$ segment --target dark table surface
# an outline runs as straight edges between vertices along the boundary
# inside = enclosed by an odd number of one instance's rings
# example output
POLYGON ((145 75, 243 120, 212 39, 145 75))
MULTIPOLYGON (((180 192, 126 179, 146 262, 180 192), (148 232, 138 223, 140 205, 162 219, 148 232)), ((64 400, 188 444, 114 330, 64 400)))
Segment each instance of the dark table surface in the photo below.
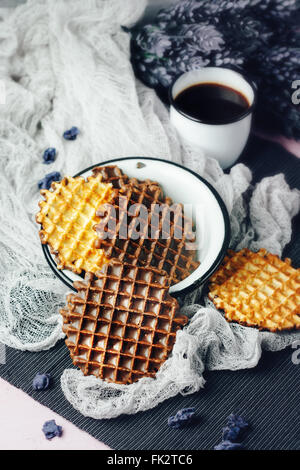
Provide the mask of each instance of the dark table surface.
MULTIPOLYGON (((241 413, 251 424, 251 429, 244 442, 247 449, 300 449, 299 389, 300 367, 292 362, 293 348, 274 353, 264 352, 258 366, 252 369, 234 372, 228 371, 209 372, 204 374, 206 381, 205 388, 194 394, 186 397, 178 396, 166 401, 154 409, 131 416, 124 415, 112 420, 96 420, 84 417, 71 406, 63 396, 60 386, 60 376, 65 368, 73 367, 64 341, 59 341, 52 350, 36 353, 22 352, 7 347, 7 360, 5 365, 0 365, 0 376, 17 387, 22 389, 36 400, 53 410, 114 449, 184 450, 195 449, 211 449, 220 441, 222 428, 228 415, 232 412, 241 413), (193 425, 179 430, 170 429, 167 425, 167 418, 181 408, 195 406, 200 420, 193 425), (32 377, 39 371, 50 373, 53 378, 53 383, 50 389, 43 393, 35 392, 32 388, 32 377)), ((283 171, 290 186, 300 188, 300 160, 288 153, 278 145, 252 137, 240 161, 249 166, 253 172, 253 181, 258 182, 265 176, 270 176, 283 171)), ((299 236, 300 216, 293 220, 293 237, 283 254, 292 258, 294 267, 300 267, 300 241, 299 236)))

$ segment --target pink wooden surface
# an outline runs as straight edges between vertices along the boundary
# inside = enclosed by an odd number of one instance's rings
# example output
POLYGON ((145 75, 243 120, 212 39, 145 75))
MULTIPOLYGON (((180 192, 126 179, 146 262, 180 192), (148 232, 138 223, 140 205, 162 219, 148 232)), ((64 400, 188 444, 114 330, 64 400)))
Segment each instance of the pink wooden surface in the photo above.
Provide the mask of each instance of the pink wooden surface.
MULTIPOLYGON (((52 450, 73 449, 103 450, 109 448, 104 444, 98 441, 83 431, 79 429, 71 423, 35 401, 26 394, 0 379, 0 449, 48 449, 52 450), (41 430, 44 422, 51 419, 55 419, 57 424, 63 426, 63 436, 60 438, 55 438, 51 441, 46 440, 41 430)), ((267 139, 281 144, 290 152, 300 158, 300 143, 275 136, 267 139)), ((267 136, 260 135, 262 138, 267 136)))
POLYGON ((69 450, 101 450, 108 449, 108 447, 74 425, 42 405, 35 401, 25 393, 18 389, 12 386, 2 379, 0 381, 0 450, 69 450), (55 418, 56 424, 61 425, 63 429, 63 433, 61 437, 56 437, 49 441, 45 437, 42 431, 42 427, 44 422, 55 418))

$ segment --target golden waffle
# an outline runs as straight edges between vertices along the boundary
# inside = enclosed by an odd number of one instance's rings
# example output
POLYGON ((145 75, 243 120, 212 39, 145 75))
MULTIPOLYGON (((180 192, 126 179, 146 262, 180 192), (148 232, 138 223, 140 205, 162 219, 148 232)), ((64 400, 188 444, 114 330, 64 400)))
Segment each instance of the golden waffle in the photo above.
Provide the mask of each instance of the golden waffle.
POLYGON ((131 182, 120 189, 115 189, 112 193, 112 197, 109 204, 100 206, 96 213, 101 221, 95 226, 98 236, 95 246, 103 250, 107 258, 116 258, 121 261, 133 264, 138 263, 142 265, 155 267, 166 271, 170 278, 171 285, 185 278, 198 267, 199 263, 195 259, 195 249, 186 249, 196 241, 192 229, 192 221, 184 215, 182 205, 166 203, 160 186, 151 182, 131 182), (139 211, 141 206, 147 209, 144 213, 139 211), (142 223, 137 223, 138 218, 142 223))
POLYGON ((218 271, 210 278, 209 297, 214 303, 216 307, 224 310, 226 319, 230 321, 235 321, 246 326, 254 326, 271 331, 287 330, 300 327, 300 269, 294 269, 289 259, 282 260, 277 256, 269 253, 263 248, 257 253, 252 252, 248 249, 244 249, 239 252, 229 251, 218 271))
POLYGON ((60 183, 53 182, 50 190, 41 190, 41 194, 45 200, 39 203, 40 211, 37 215, 36 220, 43 228, 39 231, 41 242, 49 245, 51 253, 56 255, 58 269, 67 268, 79 274, 83 270, 93 272, 101 268, 106 259, 102 250, 94 248, 94 243, 97 237, 92 227, 100 220, 96 217, 96 209, 102 203, 109 201, 112 190, 112 184, 101 183, 101 174, 96 177, 89 177, 86 182, 83 177, 65 177, 60 183))
POLYGON ((184 316, 177 316, 178 308, 178 302, 168 294, 168 279, 165 272, 156 269, 124 264, 116 260, 112 260, 95 274, 86 273, 84 281, 73 282, 78 293, 67 295, 67 308, 60 310, 64 320, 63 329, 67 336, 66 343, 69 349, 74 364, 80 368, 85 375, 93 375, 106 381, 122 384, 130 384, 144 377, 154 377, 156 373, 171 351, 176 338, 176 331, 187 323, 188 319, 184 316))

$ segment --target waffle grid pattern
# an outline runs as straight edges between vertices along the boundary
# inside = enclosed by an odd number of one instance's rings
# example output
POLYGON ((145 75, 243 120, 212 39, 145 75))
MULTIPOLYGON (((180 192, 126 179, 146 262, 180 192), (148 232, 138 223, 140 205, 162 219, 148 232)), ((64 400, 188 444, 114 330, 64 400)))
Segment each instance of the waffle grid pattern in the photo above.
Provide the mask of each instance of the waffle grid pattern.
POLYGON ((153 181, 148 179, 141 181, 135 178, 130 178, 125 174, 122 171, 118 166, 114 165, 108 165, 106 166, 100 166, 93 168, 92 174, 97 177, 100 173, 102 177, 102 182, 107 183, 111 183, 114 189, 124 190, 128 184, 131 184, 137 186, 142 183, 145 184, 145 188, 148 188, 151 192, 151 189, 160 189, 160 201, 166 204, 172 204, 172 199, 164 195, 158 182, 153 181))
POLYGON ((94 244, 97 237, 93 229, 98 220, 96 216, 96 210, 102 202, 108 202, 111 196, 112 189, 110 184, 101 183, 101 174, 97 177, 89 177, 86 182, 83 177, 65 177, 60 183, 53 183, 50 190, 41 190, 41 194, 45 200, 39 203, 40 210, 35 220, 43 226, 39 233, 42 244, 48 243, 52 254, 56 255, 58 269, 68 268, 77 273, 81 273, 82 270, 93 272, 101 268, 106 259, 102 250, 95 249, 94 244))
POLYGON ((166 271, 171 279, 171 283, 175 283, 185 278, 198 267, 199 263, 194 260, 196 250, 188 249, 186 245, 194 244, 195 239, 192 229, 192 221, 184 215, 182 206, 178 204, 171 205, 163 202, 162 189, 155 184, 144 183, 130 184, 120 191, 115 190, 109 205, 103 204, 96 213, 101 222, 95 226, 98 236, 95 246, 104 250, 105 256, 118 259, 125 262, 134 263, 138 262, 146 266, 152 266, 166 271), (140 206, 147 208, 147 215, 140 211, 140 206))
POLYGON ((91 273, 86 273, 85 281, 74 282, 74 286, 79 294, 70 294, 67 299, 67 309, 60 310, 64 320, 64 330, 67 335, 66 343, 70 351, 74 364, 80 367, 85 375, 94 375, 106 381, 123 384, 133 383, 144 376, 154 377, 160 366, 166 359, 174 344, 177 330, 189 321, 186 316, 176 316, 178 309, 178 302, 168 294, 168 277, 161 271, 152 268, 140 267, 121 263, 113 259, 109 264, 106 264, 96 276, 91 273))
POLYGON ((229 251, 218 271, 210 278, 209 297, 217 307, 224 310, 226 319, 230 321, 235 321, 248 326, 254 326, 272 331, 286 330, 300 327, 300 269, 294 269, 289 258, 282 261, 278 256, 273 255, 262 249, 256 254, 245 248, 239 252, 229 251))
POLYGON ((107 183, 111 183, 114 189, 120 189, 122 188, 129 183, 129 177, 123 173, 121 169, 118 166, 114 165, 108 165, 106 166, 100 166, 93 168, 92 172, 94 177, 98 177, 99 173, 100 174, 102 178, 102 182, 107 183))

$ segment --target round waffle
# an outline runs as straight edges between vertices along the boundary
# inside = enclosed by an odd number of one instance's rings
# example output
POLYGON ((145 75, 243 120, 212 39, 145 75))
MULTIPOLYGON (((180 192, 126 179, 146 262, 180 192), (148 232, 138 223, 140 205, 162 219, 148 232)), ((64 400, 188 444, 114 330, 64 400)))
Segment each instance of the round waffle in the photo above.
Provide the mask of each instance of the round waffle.
POLYGON ((181 204, 172 204, 171 198, 165 198, 159 185, 150 181, 140 182, 131 180, 128 184, 121 183, 121 189, 115 189, 112 193, 112 197, 109 204, 102 204, 96 213, 100 221, 95 227, 98 237, 95 246, 103 250, 107 258, 116 258, 122 261, 134 264, 138 263, 147 266, 152 266, 166 271, 170 278, 172 284, 184 279, 199 266, 199 262, 195 261, 195 250, 190 248, 195 243, 195 237, 192 230, 192 221, 184 215, 183 208, 181 204), (140 211, 141 205, 147 211, 140 211))
POLYGON ((74 364, 80 368, 85 375, 93 375, 106 381, 121 384, 130 384, 144 377, 154 377, 156 373, 171 351, 176 337, 176 331, 187 323, 187 317, 178 315, 178 302, 168 294, 169 280, 165 272, 149 267, 140 267, 115 260, 111 261, 95 274, 91 273, 86 273, 84 281, 77 281, 73 284, 78 294, 68 294, 66 308, 61 310, 64 322, 63 329, 67 336, 66 343, 69 349, 74 364))
POLYGON ((226 319, 230 321, 235 321, 246 326, 254 326, 274 332, 296 328, 300 329, 300 269, 293 269, 290 259, 281 260, 278 256, 268 253, 264 248, 255 253, 248 249, 244 249, 239 252, 229 251, 222 264, 215 274, 210 278, 209 297, 214 303, 216 307, 224 310, 226 319))
POLYGON ((96 236, 93 226, 97 223, 96 210, 101 204, 110 200, 113 185, 101 182, 101 174, 96 177, 89 177, 86 182, 83 177, 66 177, 60 182, 53 182, 50 190, 41 190, 41 194, 45 199, 39 203, 40 211, 36 217, 36 221, 41 224, 40 237, 42 243, 49 245, 51 253, 56 256, 58 270, 66 268, 80 274, 82 270, 93 272, 100 269, 106 261, 103 250, 94 248, 96 236))

